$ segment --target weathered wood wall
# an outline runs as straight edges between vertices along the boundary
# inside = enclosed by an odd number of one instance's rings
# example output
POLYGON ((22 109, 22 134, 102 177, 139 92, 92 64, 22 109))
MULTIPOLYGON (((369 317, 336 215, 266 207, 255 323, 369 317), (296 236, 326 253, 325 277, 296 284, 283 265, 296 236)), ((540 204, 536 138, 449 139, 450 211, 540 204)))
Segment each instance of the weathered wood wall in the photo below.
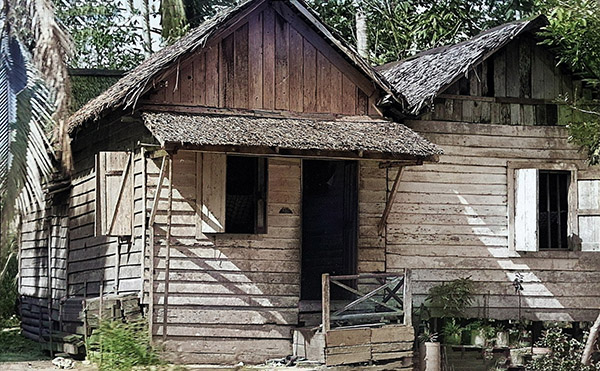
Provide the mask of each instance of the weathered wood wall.
POLYGON ((49 199, 41 210, 35 206, 29 214, 24 215, 21 229, 19 259, 19 272, 18 283, 20 298, 21 325, 25 336, 35 340, 48 339, 50 322, 49 313, 51 312, 53 321, 52 330, 59 330, 58 321, 60 309, 60 300, 66 295, 67 287, 67 246, 68 232, 67 205, 62 199, 58 198, 53 201, 49 199), (48 304, 52 298, 51 309, 48 304), (51 275, 48 274, 49 265, 51 275))
MULTIPOLYGON (((444 281, 470 276, 477 282, 475 308, 471 315, 506 319, 519 317, 519 299, 512 284, 516 273, 522 273, 525 279, 523 295, 521 299, 521 313, 523 317, 536 320, 592 320, 597 314, 597 309, 600 305, 600 294, 597 289, 600 279, 600 255, 594 252, 568 251, 545 251, 526 253, 511 251, 509 245, 507 164, 511 161, 561 162, 578 166, 578 178, 598 179, 598 171, 586 167, 583 154, 567 141, 567 130, 562 127, 513 126, 432 121, 409 121, 408 125, 442 147, 444 151, 439 163, 410 168, 405 171, 386 231, 386 270, 391 271, 406 268, 413 268, 413 288, 417 306, 424 299, 429 288, 444 281)), ((372 191, 381 190, 386 185, 377 183, 372 191)), ((381 170, 378 179, 385 178, 381 170)))
POLYGON ((565 124, 572 120, 578 120, 583 114, 573 110, 565 103, 565 99, 571 102, 584 97, 591 97, 592 91, 583 85, 581 80, 573 77, 557 66, 555 57, 529 35, 524 35, 512 41, 499 51, 469 72, 468 77, 463 77, 447 89, 434 102, 434 109, 429 113, 425 114, 424 119, 516 125, 550 125, 565 124))
MULTIPOLYGON (((105 293, 140 293, 142 289, 142 242, 144 210, 144 164, 138 142, 149 143, 153 140, 146 129, 137 121, 123 121, 118 120, 91 128, 80 133, 72 142, 74 165, 69 211, 69 220, 68 295, 77 298, 98 296, 101 284, 105 293), (134 205, 134 225, 132 237, 119 243, 118 237, 95 236, 96 179, 95 166, 95 155, 101 151, 134 151, 133 175, 134 179, 133 199, 134 205)), ((66 325, 68 330, 72 331, 80 324, 76 318, 69 318, 66 325)))
POLYGON ((145 101, 150 104, 167 105, 200 106, 242 109, 354 115, 378 114, 374 107, 378 92, 370 81, 351 65, 320 36, 283 3, 267 1, 265 5, 245 16, 228 30, 224 30, 210 40, 206 46, 176 65, 156 89, 147 94, 145 101))
MULTIPOLYGON (((196 153, 181 151, 173 159, 173 194, 171 240, 168 281, 165 270, 167 261, 165 244, 169 178, 163 183, 156 220, 154 242, 154 259, 149 269, 154 269, 155 276, 146 278, 153 288, 153 334, 156 341, 162 341, 164 331, 165 289, 167 285, 167 319, 165 347, 170 350, 173 361, 185 363, 211 363, 262 362, 266 359, 291 354, 291 328, 297 325, 300 275, 300 183, 301 170, 300 159, 268 159, 268 216, 267 235, 211 234, 200 238, 196 238, 196 153), (289 208, 293 214, 279 212, 283 208, 289 208)), ((149 160, 147 206, 151 207, 159 177, 160 161, 149 160)))

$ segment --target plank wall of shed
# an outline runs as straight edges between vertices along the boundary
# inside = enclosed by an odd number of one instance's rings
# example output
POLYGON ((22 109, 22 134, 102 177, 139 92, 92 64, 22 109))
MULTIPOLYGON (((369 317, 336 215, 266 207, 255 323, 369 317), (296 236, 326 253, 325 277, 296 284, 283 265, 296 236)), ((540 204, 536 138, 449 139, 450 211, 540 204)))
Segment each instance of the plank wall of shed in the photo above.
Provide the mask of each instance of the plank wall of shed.
POLYGON ((537 40, 526 34, 512 41, 503 48, 468 72, 468 76, 462 77, 446 89, 443 94, 434 100, 433 110, 422 117, 427 120, 443 120, 461 122, 475 122, 510 125, 565 125, 571 120, 579 121, 583 116, 580 112, 574 111, 564 102, 578 100, 584 97, 591 97, 591 90, 585 87, 581 80, 568 74, 564 67, 557 66, 556 58, 543 46, 537 45, 537 40))
MULTIPOLYGON (((171 355, 173 361, 183 363, 213 363, 258 362, 291 354, 292 329, 298 325, 299 316, 301 233, 301 159, 268 158, 267 235, 210 234, 201 239, 196 238, 196 157, 194 152, 179 151, 174 158, 174 168, 171 242, 167 307, 167 335, 166 348, 173 351, 171 355), (280 212, 286 208, 293 213, 280 212)), ((166 251, 165 245, 168 193, 168 178, 163 184, 156 220, 154 243, 154 277, 150 277, 151 263, 148 258, 146 276, 146 291, 150 294, 150 280, 153 280, 153 331, 154 341, 163 341, 166 251)), ((385 258, 382 238, 373 237, 377 217, 383 210, 384 203, 373 197, 382 196, 385 201, 385 189, 374 193, 360 191, 359 196, 361 204, 359 250, 359 271, 364 272, 383 271, 385 258)), ((148 160, 147 208, 151 208, 159 176, 160 160, 148 160)), ((377 167, 377 162, 361 162, 361 174, 377 167)), ((361 188, 369 183, 361 181, 361 188)))
POLYGON ((512 283, 517 272, 523 273, 525 279, 521 313, 523 317, 535 320, 593 320, 600 305, 600 294, 597 289, 600 279, 600 255, 593 252, 570 251, 510 252, 508 246, 508 200, 507 163, 514 160, 555 161, 574 164, 579 167, 578 177, 598 177, 598 172, 586 168, 584 155, 568 142, 566 129, 561 127, 512 126, 434 121, 413 121, 406 124, 443 148, 439 163, 409 168, 405 171, 386 229, 386 267, 389 272, 408 267, 413 270, 413 295, 417 306, 424 300, 429 288, 442 282, 469 276, 476 282, 476 296, 471 316, 516 319, 519 315, 519 300, 512 283))
POLYGON ((53 329, 58 329, 58 321, 60 309, 59 301, 66 295, 67 287, 67 273, 66 269, 68 228, 67 209, 66 204, 57 199, 54 206, 49 199, 42 208, 33 207, 31 211, 24 215, 21 228, 19 259, 19 273, 18 282, 20 301, 21 324, 24 336, 39 341, 43 336, 47 336, 50 323, 49 318, 48 299, 50 298, 48 276, 48 267, 50 262, 50 271, 52 306, 53 329), (50 260, 48 256, 48 243, 50 243, 50 260))
MULTIPOLYGON (((196 239, 196 153, 181 151, 173 159, 173 199, 167 311, 167 336, 166 349, 175 351, 170 355, 174 361, 184 363, 211 363, 262 362, 266 359, 291 354, 291 330, 298 322, 300 230, 300 160, 269 159, 268 172, 268 234, 261 235, 212 234, 196 239), (279 212, 284 206, 292 210, 292 214, 283 214, 279 212)), ((166 249, 165 245, 168 193, 167 178, 162 188, 156 220, 154 243, 154 289, 153 332, 155 340, 162 341, 165 286, 166 249)), ((160 163, 150 160, 148 167, 148 194, 147 203, 150 208, 158 180, 160 163)))
MULTIPOLYGON (((140 122, 118 121, 97 126, 81 132, 73 140, 72 144, 74 167, 69 213, 69 227, 70 231, 68 265, 68 293, 69 297, 98 296, 101 284, 105 293, 140 293, 142 289, 141 271, 142 261, 142 234, 144 185, 143 172, 144 162, 141 157, 138 141, 149 143, 153 140, 140 122), (118 237, 95 236, 96 179, 95 174, 95 155, 101 151, 134 151, 134 226, 131 242, 121 245, 120 256, 117 256, 118 237), (87 294, 83 291, 87 282, 87 294)), ((79 325, 77 318, 71 317, 66 320, 68 329, 74 332, 74 327, 79 325)), ((115 193, 119 190, 109 190, 115 193)))
POLYGON ((316 113, 348 115, 379 115, 373 106, 378 94, 373 83, 352 66, 319 35, 282 2, 268 2, 243 18, 227 30, 222 31, 208 41, 207 45, 176 64, 163 80, 155 82, 158 86, 143 98, 143 102, 154 105, 169 106, 171 110, 185 110, 186 105, 191 110, 199 106, 250 110, 287 111, 299 113, 316 113))

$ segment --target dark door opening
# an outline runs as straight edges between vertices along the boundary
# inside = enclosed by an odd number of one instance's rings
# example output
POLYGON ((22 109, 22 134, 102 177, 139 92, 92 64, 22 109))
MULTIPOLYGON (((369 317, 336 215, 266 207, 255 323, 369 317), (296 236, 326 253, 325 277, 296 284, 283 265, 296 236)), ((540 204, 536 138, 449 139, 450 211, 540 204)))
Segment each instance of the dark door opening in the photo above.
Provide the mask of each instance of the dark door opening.
MULTIPOLYGON (((356 161, 303 160, 302 233, 301 300, 321 300, 321 274, 326 273, 333 275, 356 274, 357 258, 358 211, 358 167, 356 161)), ((346 294, 337 287, 331 287, 331 299, 339 299, 346 298, 346 294)))

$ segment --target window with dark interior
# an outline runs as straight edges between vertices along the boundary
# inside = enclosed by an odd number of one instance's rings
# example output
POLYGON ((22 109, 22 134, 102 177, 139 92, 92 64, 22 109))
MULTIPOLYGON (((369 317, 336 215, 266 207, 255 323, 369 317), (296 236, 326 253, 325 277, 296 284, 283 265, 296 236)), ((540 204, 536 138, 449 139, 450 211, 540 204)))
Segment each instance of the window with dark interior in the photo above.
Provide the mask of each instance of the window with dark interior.
POLYGON ((226 206, 225 229, 225 233, 246 233, 251 234, 266 233, 266 195, 267 173, 267 158, 235 156, 227 156, 226 189, 226 206))
POLYGON ((539 196, 538 203, 538 215, 539 249, 566 249, 568 246, 568 194, 570 178, 570 173, 567 171, 551 171, 539 170, 538 191, 539 196))

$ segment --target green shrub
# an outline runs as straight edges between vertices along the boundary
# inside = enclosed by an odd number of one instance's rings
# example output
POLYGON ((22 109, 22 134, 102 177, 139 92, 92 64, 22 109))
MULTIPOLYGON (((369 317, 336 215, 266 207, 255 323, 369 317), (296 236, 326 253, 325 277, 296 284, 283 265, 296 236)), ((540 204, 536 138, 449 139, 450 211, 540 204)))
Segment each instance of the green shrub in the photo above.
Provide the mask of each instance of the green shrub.
POLYGON ((600 363, 594 362, 589 366, 582 366, 581 361, 582 354, 585 346, 585 340, 582 342, 572 338, 563 332, 562 328, 550 328, 544 332, 542 339, 537 345, 541 347, 546 347, 550 349, 550 353, 535 359, 527 366, 527 370, 538 371, 595 371, 600 370, 600 363))
POLYGON ((90 360, 98 365, 100 370, 110 370, 121 371, 130 370, 134 367, 155 365, 160 363, 158 352, 151 344, 148 334, 147 321, 142 319, 136 321, 125 323, 118 321, 105 321, 100 326, 88 339, 87 347, 88 357, 90 360))
POLYGON ((473 298, 474 282, 468 277, 466 278, 460 278, 449 282, 445 282, 441 284, 430 288, 425 302, 431 313, 431 317, 446 318, 464 318, 466 309, 472 304, 473 298))
POLYGON ((7 256, 5 259, 0 259, 1 262, 0 269, 4 274, 0 276, 0 328, 13 327, 18 325, 16 305, 18 294, 16 277, 18 269, 18 262, 15 254, 7 256))

